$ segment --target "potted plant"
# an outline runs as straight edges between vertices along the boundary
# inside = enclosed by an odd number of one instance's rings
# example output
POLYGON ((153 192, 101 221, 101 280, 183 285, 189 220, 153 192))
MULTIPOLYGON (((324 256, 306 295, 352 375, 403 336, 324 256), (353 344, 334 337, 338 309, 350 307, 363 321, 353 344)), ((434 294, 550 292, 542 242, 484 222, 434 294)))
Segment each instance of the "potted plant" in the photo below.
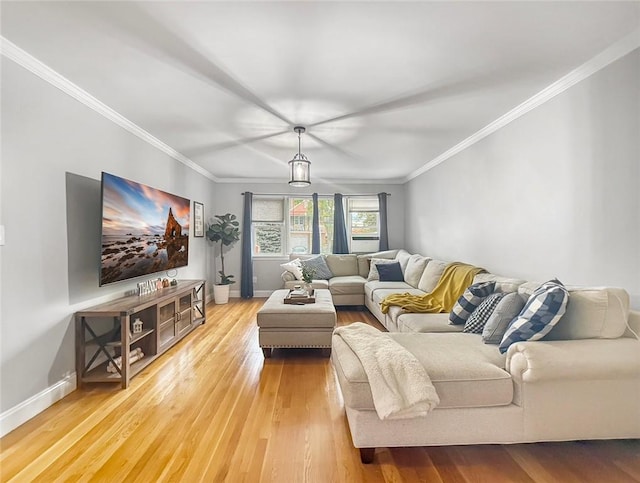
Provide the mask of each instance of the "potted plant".
POLYGON ((305 290, 307 291, 309 295, 312 295, 313 288, 312 284, 316 271, 314 268, 304 265, 302 265, 302 276, 305 290))
POLYGON ((224 304, 228 302, 230 284, 236 283, 233 279, 235 275, 229 275, 225 273, 224 258, 224 248, 231 246, 240 239, 239 223, 236 219, 235 215, 228 213, 223 215, 215 215, 216 221, 209 225, 206 234, 207 238, 214 243, 220 242, 220 248, 221 268, 218 272, 220 276, 220 283, 214 285, 214 300, 216 304, 224 304))

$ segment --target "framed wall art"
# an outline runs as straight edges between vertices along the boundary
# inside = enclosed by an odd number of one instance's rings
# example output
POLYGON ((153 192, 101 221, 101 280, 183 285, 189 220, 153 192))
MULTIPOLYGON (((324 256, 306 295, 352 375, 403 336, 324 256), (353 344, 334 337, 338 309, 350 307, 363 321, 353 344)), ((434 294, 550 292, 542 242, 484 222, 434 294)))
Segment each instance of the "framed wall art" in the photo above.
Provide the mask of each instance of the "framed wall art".
POLYGON ((204 204, 194 201, 194 237, 204 237, 204 204))

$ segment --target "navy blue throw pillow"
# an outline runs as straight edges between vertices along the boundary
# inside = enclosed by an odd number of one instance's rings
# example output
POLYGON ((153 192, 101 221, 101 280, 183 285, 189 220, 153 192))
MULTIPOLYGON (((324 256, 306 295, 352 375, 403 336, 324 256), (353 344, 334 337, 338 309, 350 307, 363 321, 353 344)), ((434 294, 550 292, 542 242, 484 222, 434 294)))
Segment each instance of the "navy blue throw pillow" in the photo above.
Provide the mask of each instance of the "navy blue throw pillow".
POLYGON ((379 274, 379 281, 404 281, 402 270, 399 262, 394 263, 385 263, 375 264, 379 274))

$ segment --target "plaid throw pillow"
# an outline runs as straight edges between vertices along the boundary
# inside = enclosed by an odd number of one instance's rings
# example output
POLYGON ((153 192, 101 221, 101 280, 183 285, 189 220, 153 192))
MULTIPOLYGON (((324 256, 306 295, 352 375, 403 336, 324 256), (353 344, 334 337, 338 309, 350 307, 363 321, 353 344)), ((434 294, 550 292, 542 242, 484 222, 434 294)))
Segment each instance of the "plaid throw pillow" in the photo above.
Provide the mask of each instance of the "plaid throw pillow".
POLYGON ((494 293, 485 298, 469 317, 464 326, 463 332, 468 333, 473 333, 482 334, 485 325, 501 300, 508 294, 506 293, 494 293))
POLYGON ((499 349, 501 353, 505 353, 510 345, 519 341, 538 340, 544 337, 557 323, 565 312, 569 297, 569 293, 561 282, 556 279, 546 282, 534 291, 518 316, 513 320, 503 336, 499 349))
POLYGON ((489 281, 474 284, 468 287, 455 304, 449 316, 450 324, 455 325, 464 324, 476 308, 480 305, 482 301, 494 291, 495 285, 495 281, 489 281))

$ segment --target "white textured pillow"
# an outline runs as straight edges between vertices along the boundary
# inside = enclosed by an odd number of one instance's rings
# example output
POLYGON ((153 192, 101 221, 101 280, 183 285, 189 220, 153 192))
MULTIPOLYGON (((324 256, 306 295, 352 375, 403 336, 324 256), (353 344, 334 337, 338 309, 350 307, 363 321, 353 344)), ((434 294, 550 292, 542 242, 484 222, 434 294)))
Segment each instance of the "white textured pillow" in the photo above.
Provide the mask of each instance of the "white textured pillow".
POLYGON ((450 263, 439 260, 431 259, 427 265, 418 283, 418 288, 424 292, 429 293, 433 291, 440 279, 446 267, 450 263))
POLYGON ((417 289, 422 275, 425 270, 430 259, 430 258, 417 254, 414 254, 409 257, 406 267, 404 271, 404 281, 417 289))
POLYGON ((295 276, 296 280, 303 280, 302 273, 302 269, 301 260, 298 258, 295 259, 288 262, 280 265, 282 269, 289 271, 295 276))
POLYGON ((372 258, 370 264, 370 269, 369 274, 367 280, 370 281, 375 280, 379 280, 379 274, 377 269, 376 264, 385 264, 394 263, 398 262, 394 259, 390 259, 372 258))

